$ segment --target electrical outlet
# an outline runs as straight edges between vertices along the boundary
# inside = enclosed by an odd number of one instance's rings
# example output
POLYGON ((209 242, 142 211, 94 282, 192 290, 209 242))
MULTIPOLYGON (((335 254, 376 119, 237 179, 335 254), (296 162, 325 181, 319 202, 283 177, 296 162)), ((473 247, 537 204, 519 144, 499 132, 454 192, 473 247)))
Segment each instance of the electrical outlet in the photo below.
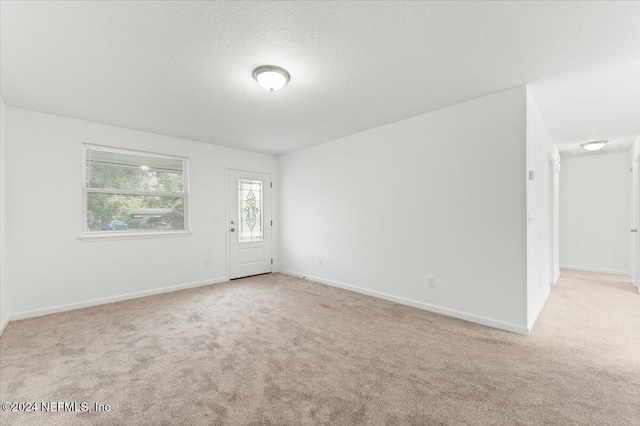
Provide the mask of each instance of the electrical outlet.
POLYGON ((435 278, 431 276, 427 277, 427 283, 429 288, 434 288, 435 286, 435 278))
POLYGON ((323 267, 323 259, 318 259, 318 265, 319 267, 323 267))
POLYGON ((205 268, 210 268, 211 266, 211 261, 208 259, 206 259, 205 262, 205 268))

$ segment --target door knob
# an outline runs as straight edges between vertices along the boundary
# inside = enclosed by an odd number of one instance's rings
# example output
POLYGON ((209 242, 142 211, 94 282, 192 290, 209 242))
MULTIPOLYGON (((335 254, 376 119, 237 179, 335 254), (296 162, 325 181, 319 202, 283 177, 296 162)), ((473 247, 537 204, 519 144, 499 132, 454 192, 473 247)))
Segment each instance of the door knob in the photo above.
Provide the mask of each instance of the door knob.
POLYGON ((236 229, 235 228, 231 228, 230 230, 231 232, 235 232, 236 229))
POLYGON ((638 230, 636 229, 631 229, 630 232, 638 232, 638 230))

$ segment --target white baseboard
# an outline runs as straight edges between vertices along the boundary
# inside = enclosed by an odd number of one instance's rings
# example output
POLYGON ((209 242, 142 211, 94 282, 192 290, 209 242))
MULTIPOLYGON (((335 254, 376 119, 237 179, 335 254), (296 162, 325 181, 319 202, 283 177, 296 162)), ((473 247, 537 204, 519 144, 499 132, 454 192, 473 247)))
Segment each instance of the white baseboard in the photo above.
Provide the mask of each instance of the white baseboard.
POLYGON ((316 282, 386 300, 436 313, 495 328, 519 334, 528 335, 530 331, 527 327, 501 321, 460 311, 455 310, 384 293, 317 277, 307 275, 292 271, 282 270, 280 272, 287 275, 303 278, 316 282))
POLYGON ((596 268, 578 266, 568 265, 560 265, 560 268, 563 269, 573 270, 587 272, 603 273, 608 274, 619 275, 630 276, 629 271, 620 270, 616 270, 596 268))
POLYGON ((190 283, 130 293, 122 295, 108 297, 69 304, 61 305, 40 309, 26 311, 10 314, 7 322, 57 313, 79 309, 137 298, 149 296, 181 290, 215 284, 229 281, 227 277, 190 283))
POLYGON ((2 322, 0 324, 0 336, 1 336, 9 322, 9 318, 7 318, 2 322))
POLYGON ((529 334, 532 332, 533 328, 546 304, 551 292, 551 290, 546 293, 546 294, 543 301, 538 308, 538 309, 534 317, 532 322, 528 325, 529 334))

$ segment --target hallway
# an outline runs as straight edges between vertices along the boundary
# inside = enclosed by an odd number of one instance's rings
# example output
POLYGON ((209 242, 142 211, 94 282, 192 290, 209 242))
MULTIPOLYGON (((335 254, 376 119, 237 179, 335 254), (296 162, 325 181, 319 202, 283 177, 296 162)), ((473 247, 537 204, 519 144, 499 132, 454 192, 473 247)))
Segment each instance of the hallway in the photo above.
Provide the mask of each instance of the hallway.
MULTIPOLYGON (((552 293, 531 335, 532 340, 541 345, 569 349, 576 360, 592 366, 612 371, 619 368, 622 375, 626 370, 640 372, 640 298, 629 277, 570 270, 562 270, 558 284, 552 286, 552 293)), ((640 383, 636 383, 636 392, 640 393, 640 383)))

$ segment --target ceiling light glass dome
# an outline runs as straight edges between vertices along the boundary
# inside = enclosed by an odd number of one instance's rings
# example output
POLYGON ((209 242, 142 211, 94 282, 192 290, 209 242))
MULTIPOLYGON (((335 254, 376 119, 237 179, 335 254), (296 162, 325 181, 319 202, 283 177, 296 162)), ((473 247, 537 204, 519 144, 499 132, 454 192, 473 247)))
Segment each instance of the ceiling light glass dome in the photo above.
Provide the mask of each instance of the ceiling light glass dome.
POLYGON ((270 65, 267 65, 256 68, 253 73, 254 79, 265 89, 272 92, 279 90, 290 80, 290 76, 288 72, 282 68, 270 65))

